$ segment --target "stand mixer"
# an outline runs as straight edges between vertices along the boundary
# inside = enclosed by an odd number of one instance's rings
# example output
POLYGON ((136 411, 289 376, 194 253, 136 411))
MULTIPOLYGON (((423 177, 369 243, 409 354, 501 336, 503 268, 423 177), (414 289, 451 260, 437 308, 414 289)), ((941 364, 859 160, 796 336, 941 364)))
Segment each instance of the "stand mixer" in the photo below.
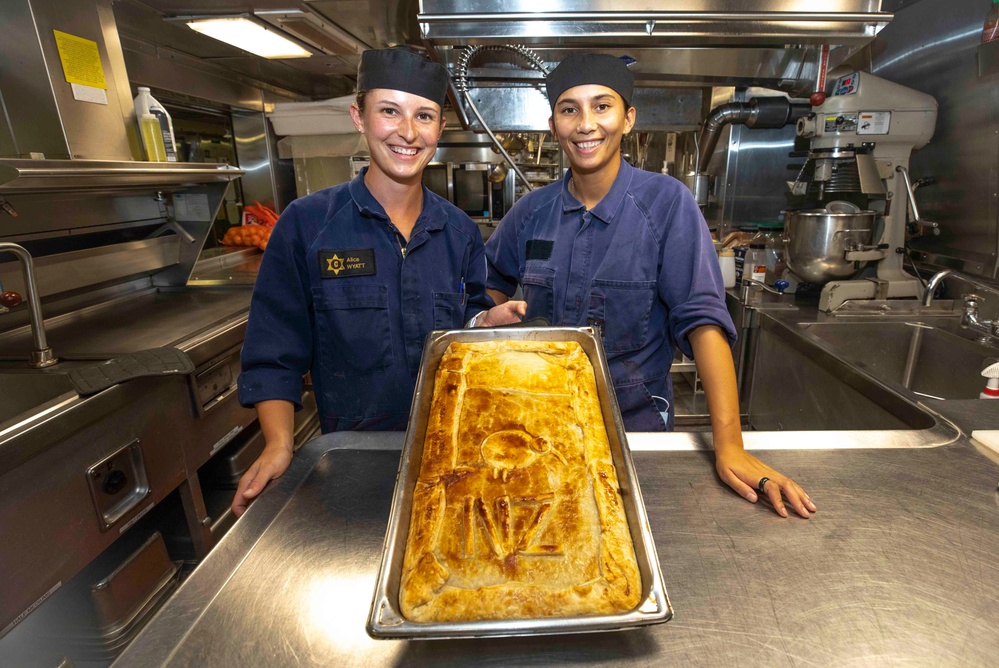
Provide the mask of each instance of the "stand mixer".
POLYGON ((934 228, 938 225, 920 219, 907 169, 911 152, 926 145, 934 133, 938 102, 931 96, 863 72, 855 72, 837 80, 830 97, 797 122, 797 135, 810 140, 808 161, 815 164, 810 183, 801 180, 805 167, 794 182, 788 182, 793 194, 802 195, 819 210, 788 212, 787 262, 793 273, 814 283, 823 284, 818 309, 829 312, 851 299, 920 298, 924 289, 917 279, 903 270, 907 204, 911 207, 913 222, 934 228), (844 273, 814 271, 820 266, 824 251, 828 265, 846 266, 848 278, 869 262, 876 262, 876 270, 867 270, 859 277, 840 280, 844 273), (807 215, 818 216, 825 222, 836 221, 838 229, 818 228, 796 224, 807 215), (807 247, 821 261, 803 269, 808 262, 802 249, 807 247))

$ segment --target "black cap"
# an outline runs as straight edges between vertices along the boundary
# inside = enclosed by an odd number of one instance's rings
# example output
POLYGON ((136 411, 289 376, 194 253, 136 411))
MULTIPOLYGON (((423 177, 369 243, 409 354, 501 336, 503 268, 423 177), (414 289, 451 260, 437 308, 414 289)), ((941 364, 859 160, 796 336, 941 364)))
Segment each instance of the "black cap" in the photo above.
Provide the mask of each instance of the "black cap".
POLYGON ((617 92, 623 99, 627 107, 632 97, 634 82, 634 76, 622 59, 604 54, 582 54, 572 53, 564 58, 558 66, 546 76, 546 90, 552 110, 560 95, 572 87, 591 84, 603 85, 617 92))
POLYGON ((395 47, 387 49, 373 49, 363 51, 359 62, 357 84, 358 91, 366 91, 374 89, 386 89, 397 90, 416 95, 432 100, 442 107, 445 101, 448 82, 448 71, 441 65, 403 47, 395 47))

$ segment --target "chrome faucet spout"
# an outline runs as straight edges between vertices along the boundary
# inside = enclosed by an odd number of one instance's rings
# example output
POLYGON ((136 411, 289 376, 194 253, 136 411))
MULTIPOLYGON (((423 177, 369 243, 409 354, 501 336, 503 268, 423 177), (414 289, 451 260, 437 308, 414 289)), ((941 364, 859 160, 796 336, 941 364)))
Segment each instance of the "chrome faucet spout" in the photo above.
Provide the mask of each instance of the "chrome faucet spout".
POLYGON ((927 306, 931 305, 934 291, 937 286, 945 277, 950 276, 962 282, 991 293, 995 295, 999 295, 999 285, 987 283, 980 279, 951 269, 943 269, 935 274, 927 284, 926 291, 923 296, 923 306, 927 306))
POLYGON ((941 281, 947 276, 954 272, 950 269, 945 269, 938 272, 932 276, 927 285, 923 296, 922 305, 925 307, 929 307, 932 303, 933 297, 935 290, 941 281))
POLYGON ((28 306, 34 347, 29 363, 32 367, 39 368, 50 366, 59 361, 47 343, 37 286, 35 281, 32 258, 29 252, 23 247, 17 244, 8 242, 0 242, 0 253, 9 252, 16 256, 21 263, 23 279, 27 293, 28 306))

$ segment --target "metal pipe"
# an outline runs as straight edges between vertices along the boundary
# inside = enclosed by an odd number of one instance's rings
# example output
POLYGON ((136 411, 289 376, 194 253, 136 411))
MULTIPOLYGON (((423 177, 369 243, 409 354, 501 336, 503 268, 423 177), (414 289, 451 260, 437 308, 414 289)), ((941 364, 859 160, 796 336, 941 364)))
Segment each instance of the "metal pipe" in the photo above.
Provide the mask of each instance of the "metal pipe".
POLYGON ((699 173, 704 172, 716 147, 722 128, 726 125, 734 123, 745 123, 751 116, 751 107, 745 103, 728 103, 720 106, 711 111, 705 120, 697 144, 697 163, 694 170, 699 173))
POLYGON ((9 242, 0 242, 0 253, 9 252, 15 255, 22 264, 22 273, 26 291, 34 346, 29 363, 31 367, 40 368, 50 366, 57 363, 58 359, 48 345, 43 320, 37 286, 34 276, 32 255, 23 247, 9 242))
POLYGON ((459 58, 456 70, 456 88, 463 98, 506 162, 514 171, 528 191, 533 191, 533 187, 482 117, 468 92, 468 85, 467 76, 469 64, 474 56, 483 51, 494 50, 509 50, 523 57, 534 67, 547 77, 548 71, 540 57, 528 48, 518 45, 476 45, 464 51, 459 58))
POLYGON ((722 128, 729 124, 743 124, 754 129, 771 129, 780 128, 795 122, 812 111, 809 103, 793 103, 782 97, 751 98, 746 103, 730 103, 721 105, 710 112, 704 123, 700 137, 698 152, 698 172, 705 172, 716 147, 722 128))
POLYGON ((901 381, 901 385, 910 390, 918 361, 923 339, 923 331, 929 327, 916 324, 913 328, 907 352, 901 381))

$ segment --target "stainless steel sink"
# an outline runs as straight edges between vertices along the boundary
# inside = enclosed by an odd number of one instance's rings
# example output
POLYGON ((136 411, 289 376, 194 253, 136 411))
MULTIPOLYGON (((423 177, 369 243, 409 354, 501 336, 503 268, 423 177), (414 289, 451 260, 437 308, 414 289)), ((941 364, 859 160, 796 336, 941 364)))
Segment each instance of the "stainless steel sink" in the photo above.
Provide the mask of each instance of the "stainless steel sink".
POLYGON ((977 399, 985 382, 979 373, 987 364, 999 360, 999 349, 970 339, 973 335, 961 328, 957 318, 935 318, 901 322, 876 322, 854 321, 809 323, 798 324, 807 334, 834 348, 838 356, 879 379, 906 389, 919 396, 936 399, 977 399))
MULTIPOLYGON (((960 437, 960 430, 932 408, 931 404, 899 383, 874 374, 867 367, 894 346, 902 348, 903 359, 907 348, 896 339, 912 334, 905 321, 870 318, 834 319, 813 310, 797 308, 776 310, 764 309, 755 314, 756 326, 747 331, 749 353, 741 399, 747 433, 758 432, 761 439, 747 438, 747 447, 786 448, 915 448, 945 445, 960 437), (889 333, 881 350, 868 341, 877 341, 882 328, 889 333), (859 360, 861 351, 869 356, 859 360)), ((929 371, 934 352, 928 347, 921 368, 929 371)), ((948 322, 955 318, 941 317, 948 322)))
POLYGON ((43 416, 62 405, 77 398, 77 393, 65 374, 59 373, 46 373, 34 371, 22 372, 1 371, 0 376, 0 441, 10 432, 25 424, 43 416))

